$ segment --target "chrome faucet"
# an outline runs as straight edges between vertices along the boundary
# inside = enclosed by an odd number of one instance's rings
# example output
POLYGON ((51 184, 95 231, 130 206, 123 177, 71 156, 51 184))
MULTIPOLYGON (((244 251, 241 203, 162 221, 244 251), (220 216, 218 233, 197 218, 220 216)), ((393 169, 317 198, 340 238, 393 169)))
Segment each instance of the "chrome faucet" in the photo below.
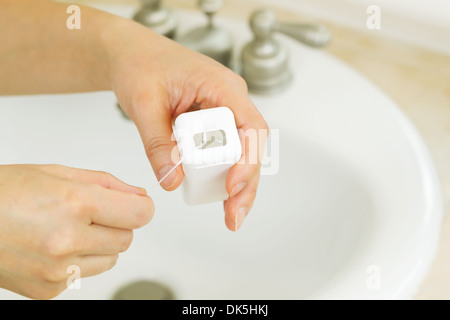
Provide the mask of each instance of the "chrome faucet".
POLYGON ((199 7, 207 17, 207 24, 193 29, 178 39, 178 42, 198 52, 208 56, 228 67, 230 67, 232 55, 232 51, 233 43, 230 35, 228 31, 215 25, 213 19, 214 15, 223 7, 223 0, 199 0, 198 3, 199 7))
MULTIPOLYGON (((329 32, 323 25, 317 24, 283 23, 278 21, 274 11, 267 9, 259 9, 251 14, 249 22, 254 38, 244 46, 241 53, 240 70, 234 70, 240 73, 246 81, 250 92, 267 94, 279 92, 289 85, 292 79, 289 67, 289 57, 288 52, 279 41, 274 38, 273 34, 277 32, 287 35, 310 47, 320 48, 326 46, 330 41, 331 37, 329 32)), ((180 37, 175 37, 177 21, 172 11, 161 5, 161 0, 141 0, 142 6, 135 14, 133 19, 161 34, 176 40, 180 43, 198 52, 206 55, 218 61, 229 68, 233 61, 232 56, 233 42, 230 33, 226 30, 215 25, 213 19, 214 15, 223 7, 223 0, 198 0, 199 7, 207 17, 206 25, 195 28, 180 37)), ((117 105, 124 117, 128 118, 118 104, 117 105)))
POLYGON ((331 38, 330 34, 326 28, 319 24, 310 24, 282 23, 278 21, 274 11, 267 9, 261 9, 254 12, 250 18, 250 26, 254 36, 253 40, 246 44, 243 49, 241 55, 241 75, 246 81, 250 91, 257 93, 273 93, 278 92, 285 88, 290 82, 292 78, 289 68, 289 56, 287 51, 273 36, 273 32, 279 32, 291 37, 308 46, 318 48, 324 47, 329 43, 331 38))
POLYGON ((177 21, 176 17, 172 11, 161 4, 161 0, 141 0, 142 6, 134 15, 132 19, 144 25, 158 33, 172 39, 175 37, 176 33, 177 21))

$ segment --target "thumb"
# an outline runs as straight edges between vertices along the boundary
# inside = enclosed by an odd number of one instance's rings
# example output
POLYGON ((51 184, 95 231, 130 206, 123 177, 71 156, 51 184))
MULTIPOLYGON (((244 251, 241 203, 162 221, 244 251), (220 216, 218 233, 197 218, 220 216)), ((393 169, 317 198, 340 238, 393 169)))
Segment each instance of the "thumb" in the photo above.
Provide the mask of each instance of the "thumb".
MULTIPOLYGON (((179 162, 179 154, 175 139, 173 139, 172 122, 172 115, 169 107, 164 106, 161 99, 157 99, 153 98, 145 99, 145 106, 134 106, 133 120, 137 127, 145 148, 146 154, 150 162, 158 182, 179 162)), ((161 186, 168 191, 175 190, 181 183, 184 175, 181 167, 177 167, 161 182, 161 186)))

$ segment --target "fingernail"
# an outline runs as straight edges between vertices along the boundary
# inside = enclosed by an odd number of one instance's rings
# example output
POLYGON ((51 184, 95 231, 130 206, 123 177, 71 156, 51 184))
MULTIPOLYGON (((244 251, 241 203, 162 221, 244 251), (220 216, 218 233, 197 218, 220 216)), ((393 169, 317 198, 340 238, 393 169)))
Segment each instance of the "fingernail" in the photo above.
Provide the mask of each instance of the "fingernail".
POLYGON ((138 195, 147 195, 147 193, 146 189, 145 189, 141 187, 136 186, 128 184, 128 185, 130 189, 127 191, 132 192, 138 195))
POLYGON ((242 182, 238 183, 233 187, 231 192, 229 196, 230 196, 230 198, 235 196, 236 195, 245 187, 247 183, 245 182, 242 182))
POLYGON ((248 208, 246 207, 241 207, 237 212, 235 218, 235 231, 238 231, 242 224, 248 212, 248 208))
POLYGON ((157 178, 158 178, 158 181, 161 181, 160 184, 163 188, 167 189, 171 187, 175 184, 177 176, 177 173, 175 169, 174 171, 170 172, 174 167, 175 166, 168 165, 159 171, 157 178), (162 181, 160 180, 163 179, 162 181))
POLYGON ((146 189, 139 187, 137 187, 138 190, 141 195, 147 195, 147 193, 146 189))

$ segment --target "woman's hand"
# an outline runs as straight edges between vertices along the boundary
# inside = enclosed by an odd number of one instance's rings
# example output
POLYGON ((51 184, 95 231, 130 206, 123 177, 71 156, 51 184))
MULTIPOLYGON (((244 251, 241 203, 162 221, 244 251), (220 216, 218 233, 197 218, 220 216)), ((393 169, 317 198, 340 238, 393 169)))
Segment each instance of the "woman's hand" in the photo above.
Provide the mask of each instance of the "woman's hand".
MULTIPOLYGON (((180 114, 192 108, 208 108, 227 106, 234 112, 236 122, 241 134, 243 149, 242 160, 230 170, 226 183, 229 199, 224 202, 226 226, 231 230, 237 231, 252 206, 258 185, 260 169, 260 153, 263 148, 249 148, 249 141, 244 141, 245 136, 255 136, 264 141, 251 141, 258 146, 263 146, 268 133, 268 128, 263 118, 249 98, 245 81, 241 77, 212 59, 192 51, 172 41, 167 39, 132 21, 118 19, 104 35, 103 41, 106 45, 108 54, 108 70, 111 86, 115 93, 122 108, 135 123, 141 135, 147 155, 159 181, 173 167, 178 160, 172 158, 179 153, 173 151, 177 144, 172 137, 172 121, 180 114), (253 150, 257 155, 249 155, 249 150, 253 150), (244 134, 253 129, 254 134, 244 134), (253 163, 248 159, 256 159, 253 163)), ((175 190, 183 180, 182 168, 178 167, 161 184, 165 190, 175 190)))
POLYGON ((128 185, 107 173, 66 167, 55 165, 2 165, 0 169, 0 287, 7 289, 28 297, 41 299, 52 298, 67 288, 67 280, 71 273, 67 268, 74 265, 79 268, 81 277, 87 277, 101 273, 113 267, 118 259, 118 254, 126 250, 132 242, 133 230, 142 226, 149 222, 153 215, 154 207, 151 198, 147 196, 145 190, 128 185))
MULTIPOLYGON (((66 25, 67 15, 67 4, 48 0, 0 0, 0 94, 20 94, 78 92, 102 90, 114 90, 120 104, 136 125, 140 133, 149 159, 157 177, 160 178, 173 167, 176 162, 171 156, 175 143, 171 138, 172 132, 171 122, 180 114, 191 108, 208 108, 227 106, 233 111, 238 128, 242 134, 243 152, 241 161, 231 169, 225 186, 230 196, 225 203, 225 220, 229 230, 238 230, 253 203, 259 181, 260 157, 267 133, 267 126, 261 115, 248 97, 246 85, 241 77, 209 58, 194 52, 149 30, 136 22, 88 7, 80 5, 81 18, 81 29, 69 30, 66 25), (246 136, 256 136, 259 141, 251 141, 258 147, 255 155, 248 151, 253 149, 244 141, 246 136)), ((179 167, 162 182, 162 187, 167 190, 176 190, 183 178, 183 170, 179 167)))

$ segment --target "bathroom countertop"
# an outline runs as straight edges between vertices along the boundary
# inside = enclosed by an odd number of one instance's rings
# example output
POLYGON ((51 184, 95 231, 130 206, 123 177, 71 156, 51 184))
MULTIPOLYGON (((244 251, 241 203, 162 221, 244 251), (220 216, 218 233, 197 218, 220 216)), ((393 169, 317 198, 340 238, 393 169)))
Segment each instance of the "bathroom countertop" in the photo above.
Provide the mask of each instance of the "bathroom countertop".
MULTIPOLYGON (((344 61, 369 79, 391 97, 415 125, 427 144, 436 165, 442 187, 446 214, 443 219, 441 238, 437 255, 425 280, 415 296, 416 299, 450 299, 450 214, 450 156, 450 56, 398 41, 378 36, 376 31, 359 31, 325 21, 321 21, 332 31, 333 41, 325 50, 331 54, 344 61)), ((221 11, 221 15, 247 20, 250 13, 260 6, 256 0, 241 1, 237 0, 227 0, 225 6, 221 11)), ((280 10, 275 10, 281 19, 296 21, 309 21, 311 17, 298 15, 291 12, 280 10)), ((167 2, 168 6, 179 9, 196 9, 194 1, 172 0, 167 2)), ((138 0, 88 0, 77 3, 114 3, 118 4, 128 3, 139 4, 138 0)))

